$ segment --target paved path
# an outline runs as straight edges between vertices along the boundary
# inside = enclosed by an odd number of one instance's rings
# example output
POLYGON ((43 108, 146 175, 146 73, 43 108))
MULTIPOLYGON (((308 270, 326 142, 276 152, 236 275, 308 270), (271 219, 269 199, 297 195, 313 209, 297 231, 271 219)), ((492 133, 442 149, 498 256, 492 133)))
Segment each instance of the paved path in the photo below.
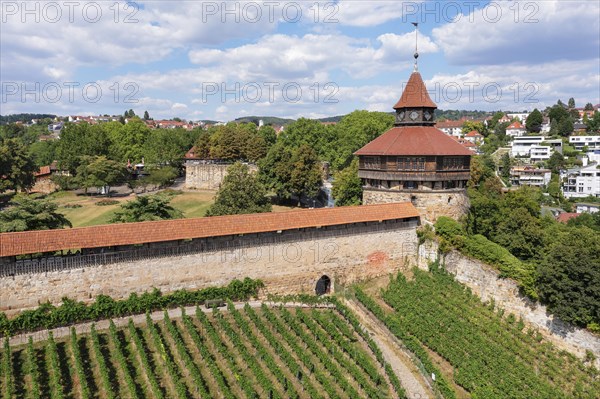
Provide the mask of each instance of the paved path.
POLYGON ((401 382, 409 399, 415 399, 436 398, 429 384, 422 375, 407 353, 401 348, 396 339, 388 330, 381 326, 381 322, 378 320, 355 301, 345 300, 345 304, 351 309, 358 318, 361 323, 367 330, 377 345, 382 351, 384 359, 389 363, 401 382))
MULTIPOLYGON (((16 335, 9 339, 9 346, 16 346, 26 344, 31 336, 34 342, 44 341, 48 339, 50 330, 52 332, 55 339, 69 336, 70 332, 71 326, 70 326, 16 335)), ((92 324, 95 324, 97 330, 106 330, 109 328, 110 318, 95 322, 88 322, 74 325, 77 335, 90 333, 92 324)), ((112 319, 117 327, 126 327, 131 318, 136 325, 142 325, 146 323, 146 314, 135 315, 112 319)), ((322 305, 314 306, 303 304, 289 302, 282 305, 290 308, 305 307, 333 307, 333 305, 322 305)), ((181 318, 181 308, 174 308, 168 310, 169 318, 181 318)), ((155 321, 159 321, 163 320, 164 314, 164 310, 152 312, 150 317, 155 321)), ((196 306, 185 307, 185 313, 192 316, 195 314, 196 306)), ((249 305, 254 308, 258 308, 262 305, 263 301, 249 301, 249 305)), ((272 307, 279 306, 283 303, 276 303, 265 301, 266 304, 272 307)), ((235 303, 235 309, 243 309, 245 303, 235 303)), ((205 312, 212 312, 212 309, 208 309, 204 306, 199 307, 205 312)))

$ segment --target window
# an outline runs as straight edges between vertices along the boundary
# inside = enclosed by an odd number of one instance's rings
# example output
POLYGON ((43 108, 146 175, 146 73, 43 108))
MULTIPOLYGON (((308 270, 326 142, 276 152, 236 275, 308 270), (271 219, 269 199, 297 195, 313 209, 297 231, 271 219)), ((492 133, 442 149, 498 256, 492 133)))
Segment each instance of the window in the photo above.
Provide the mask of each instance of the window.
POLYGON ((425 171, 425 158, 421 157, 398 157, 397 160, 397 170, 416 171, 425 171))
POLYGON ((367 169, 380 169, 380 164, 379 157, 365 157, 364 160, 364 167, 367 169))
POLYGON ((443 160, 443 169, 465 169, 465 163, 463 157, 444 157, 443 160))

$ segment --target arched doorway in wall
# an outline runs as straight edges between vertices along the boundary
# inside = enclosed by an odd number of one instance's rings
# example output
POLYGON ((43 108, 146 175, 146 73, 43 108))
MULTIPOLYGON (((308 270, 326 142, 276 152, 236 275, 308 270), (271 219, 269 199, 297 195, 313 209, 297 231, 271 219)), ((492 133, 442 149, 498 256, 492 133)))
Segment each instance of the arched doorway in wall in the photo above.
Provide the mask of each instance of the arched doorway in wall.
POLYGON ((315 291, 316 295, 321 296, 329 293, 331 289, 331 279, 326 275, 322 275, 316 284, 315 291))

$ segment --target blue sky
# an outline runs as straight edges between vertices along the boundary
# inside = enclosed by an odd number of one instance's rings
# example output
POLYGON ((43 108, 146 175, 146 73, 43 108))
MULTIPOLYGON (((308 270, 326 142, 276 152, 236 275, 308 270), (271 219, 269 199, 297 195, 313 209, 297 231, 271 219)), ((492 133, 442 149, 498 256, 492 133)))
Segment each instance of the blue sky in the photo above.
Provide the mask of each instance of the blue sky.
POLYGON ((497 1, 443 2, 338 0, 334 2, 294 1, 153 1, 131 3, 111 1, 27 2, 1 0, 0 113, 43 112, 65 115, 121 114, 132 107, 139 115, 147 109, 152 117, 229 120, 246 115, 266 115, 296 118, 340 115, 359 109, 390 111, 412 71, 415 36, 413 22, 419 22, 419 69, 434 101, 443 109, 530 110, 574 97, 578 106, 600 103, 600 1, 497 1))

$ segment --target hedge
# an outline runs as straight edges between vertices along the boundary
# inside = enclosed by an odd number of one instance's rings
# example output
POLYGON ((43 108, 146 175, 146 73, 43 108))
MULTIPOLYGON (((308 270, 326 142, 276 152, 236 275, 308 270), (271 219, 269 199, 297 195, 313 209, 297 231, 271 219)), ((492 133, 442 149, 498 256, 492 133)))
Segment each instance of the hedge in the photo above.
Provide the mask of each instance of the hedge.
POLYGON ((99 295, 93 303, 89 305, 66 297, 62 299, 62 304, 57 307, 49 303, 45 303, 33 310, 26 310, 13 319, 8 319, 5 313, 0 312, 0 336, 8 336, 20 333, 71 325, 78 323, 125 316, 176 307, 199 305, 203 304, 206 300, 217 299, 229 299, 233 301, 244 301, 257 296, 259 291, 264 285, 262 281, 246 278, 242 281, 234 280, 224 287, 211 287, 195 291, 179 290, 167 295, 162 295, 161 291, 156 288, 140 295, 133 293, 125 300, 117 300, 105 295, 99 295))

